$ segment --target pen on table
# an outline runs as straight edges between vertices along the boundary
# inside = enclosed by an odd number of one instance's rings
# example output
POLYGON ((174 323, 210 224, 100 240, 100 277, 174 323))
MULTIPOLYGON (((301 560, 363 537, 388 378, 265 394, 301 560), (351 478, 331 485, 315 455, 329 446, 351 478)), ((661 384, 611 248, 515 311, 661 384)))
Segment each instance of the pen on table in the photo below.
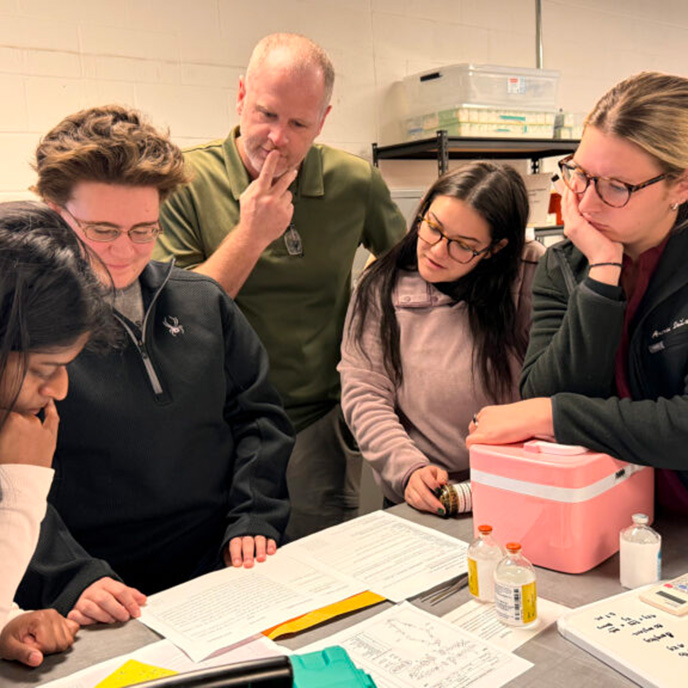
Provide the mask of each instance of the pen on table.
POLYGON ((427 602, 431 605, 437 604, 451 595, 467 586, 468 584, 468 574, 464 573, 430 590, 419 597, 422 602, 427 602))

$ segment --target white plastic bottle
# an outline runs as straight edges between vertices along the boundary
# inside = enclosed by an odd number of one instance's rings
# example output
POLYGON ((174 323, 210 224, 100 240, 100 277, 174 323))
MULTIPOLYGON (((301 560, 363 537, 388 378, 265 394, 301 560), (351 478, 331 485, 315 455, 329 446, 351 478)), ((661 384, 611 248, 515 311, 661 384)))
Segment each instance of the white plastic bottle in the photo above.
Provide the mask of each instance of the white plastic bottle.
POLYGON ((498 564, 494 572, 495 590, 495 606, 498 618, 507 625, 525 627, 533 625, 537 620, 537 597, 535 572, 533 566, 521 553, 521 544, 509 542, 506 546, 507 554, 498 564))
POLYGON ((492 526, 488 525, 478 525, 479 536, 470 546, 467 551, 468 581, 470 593, 479 600, 485 602, 494 602, 494 572, 497 565, 504 557, 506 552, 492 537, 492 526))
POLYGON ((648 525, 649 519, 646 514, 635 514, 631 517, 634 524, 620 531, 620 584, 627 588, 635 588, 658 581, 661 577, 661 536, 648 525))

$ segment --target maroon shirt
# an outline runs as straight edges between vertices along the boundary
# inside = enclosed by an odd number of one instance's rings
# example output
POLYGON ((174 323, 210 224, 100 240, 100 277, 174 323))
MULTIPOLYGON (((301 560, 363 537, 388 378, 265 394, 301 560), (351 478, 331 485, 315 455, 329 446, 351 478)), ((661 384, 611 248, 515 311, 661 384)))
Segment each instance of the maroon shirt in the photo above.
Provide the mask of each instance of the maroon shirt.
MULTIPOLYGON (((635 263, 624 253, 620 283, 626 295, 628 305, 625 313, 622 334, 615 360, 615 379, 618 396, 622 398, 631 398, 627 377, 628 350, 631 334, 631 324, 669 239, 668 235, 663 242, 641 254, 635 263)), ((674 471, 662 469, 655 469, 657 502, 671 511, 688 514, 688 491, 674 471)))

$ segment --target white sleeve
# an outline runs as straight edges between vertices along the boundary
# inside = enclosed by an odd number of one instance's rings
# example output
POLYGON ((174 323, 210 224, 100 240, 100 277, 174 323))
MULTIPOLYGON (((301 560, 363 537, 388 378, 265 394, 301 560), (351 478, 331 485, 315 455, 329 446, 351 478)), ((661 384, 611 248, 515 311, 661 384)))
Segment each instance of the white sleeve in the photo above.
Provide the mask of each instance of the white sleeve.
POLYGON ((31 465, 17 464, 2 464, 0 468, 0 629, 9 620, 14 595, 34 551, 38 540, 41 522, 45 515, 48 494, 54 474, 54 469, 31 465))

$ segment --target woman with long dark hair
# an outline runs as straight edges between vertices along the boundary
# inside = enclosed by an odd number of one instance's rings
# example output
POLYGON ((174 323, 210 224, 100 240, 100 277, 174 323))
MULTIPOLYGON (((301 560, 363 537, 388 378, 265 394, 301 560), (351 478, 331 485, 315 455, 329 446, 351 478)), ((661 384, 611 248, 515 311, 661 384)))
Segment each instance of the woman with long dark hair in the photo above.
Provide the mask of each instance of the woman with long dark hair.
POLYGON ((100 336, 109 326, 108 310, 101 297, 101 289, 75 236, 59 215, 38 203, 0 203, 0 657, 21 661, 33 667, 41 663, 44 653, 60 651, 71 645, 78 625, 50 609, 24 613, 12 607, 12 599, 36 545, 40 524, 46 510, 46 499, 53 477, 51 466, 56 444, 59 419, 54 402, 65 397, 68 386, 66 365, 77 356, 91 335, 100 336))
POLYGON ((343 390, 341 407, 366 460, 370 462, 388 503, 405 501, 420 510, 443 513, 437 494, 443 483, 464 480, 468 474, 467 427, 474 413, 487 403, 504 403, 518 399, 516 386, 530 325, 530 286, 535 265, 543 250, 539 244, 525 242, 528 201, 524 182, 514 168, 489 162, 477 162, 438 178, 423 197, 415 220, 405 238, 364 273, 351 304, 343 342, 340 368, 343 390))

